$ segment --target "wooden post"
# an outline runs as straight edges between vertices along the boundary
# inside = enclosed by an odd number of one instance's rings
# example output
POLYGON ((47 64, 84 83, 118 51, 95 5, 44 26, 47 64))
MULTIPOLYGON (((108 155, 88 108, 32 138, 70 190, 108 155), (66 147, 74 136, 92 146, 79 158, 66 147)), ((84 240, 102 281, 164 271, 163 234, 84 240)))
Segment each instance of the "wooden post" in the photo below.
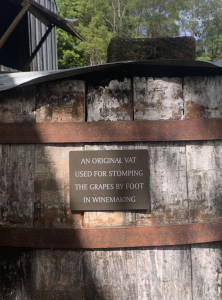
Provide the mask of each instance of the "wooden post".
MULTIPOLYGON (((138 299, 137 294, 137 278, 134 274, 136 267, 136 252, 129 250, 118 250, 116 251, 84 251, 84 283, 85 287, 88 292, 85 296, 85 300, 96 299, 138 299), (90 285, 93 281, 94 286, 90 285)), ((87 121, 99 122, 100 121, 114 121, 133 120, 132 89, 132 83, 130 78, 124 78, 124 81, 112 80, 104 87, 99 83, 99 87, 88 85, 87 109, 87 121)), ((111 212, 84 212, 83 226, 92 228, 99 227, 109 227, 130 226, 135 225, 135 212, 128 212, 115 211, 111 212)), ((135 145, 129 145, 125 144, 117 145, 110 145, 105 144, 101 145, 85 145, 85 150, 98 150, 135 149, 135 145)))
POLYGON ((26 71, 30 65, 32 61, 35 57, 38 52, 43 44, 47 38, 51 31, 54 26, 55 25, 51 25, 48 29, 45 34, 42 38, 41 40, 34 51, 29 58, 25 64, 23 68, 23 71, 26 71))
MULTIPOLYGON (((199 142, 186 142, 187 172, 187 185, 189 204, 189 222, 211 222, 217 220, 221 220, 222 216, 222 189, 221 185, 222 171, 222 141, 211 141, 199 142)), ((193 299, 198 300, 206 300, 211 299, 220 300, 222 296, 221 287, 222 275, 222 267, 221 263, 222 257, 222 242, 216 242, 207 244, 191 245, 192 279, 193 299)), ((184 106, 185 118, 190 120, 213 119, 222 117, 221 96, 222 76, 216 76, 214 77, 186 77, 184 80, 184 106)))
POLYGON ((28 2, 21 10, 17 16, 7 30, 0 40, 0 49, 1 49, 3 45, 4 45, 7 40, 18 24, 21 20, 25 13, 27 12, 31 5, 28 2))
MULTIPOLYGON (((187 198, 186 163, 185 142, 169 143, 149 143, 148 146, 150 161, 150 189, 151 215, 140 213, 136 214, 137 224, 141 226, 158 225, 183 224, 188 223, 188 212, 189 208, 187 198)), ((192 299, 192 293, 190 255, 190 245, 170 247, 161 247, 137 250, 137 271, 138 299, 192 299)), ((181 78, 154 78, 134 77, 133 81, 134 105, 134 120, 142 121, 147 120, 183 120, 183 86, 181 78)))
MULTIPOLYGON (((1 145, 0 148, 0 180, 1 192, 3 196, 0 206, 3 208, 6 213, 0 217, 0 222, 1 226, 11 227, 15 226, 29 228, 33 227, 34 205, 34 180, 33 182, 34 174, 34 145, 23 145, 1 145), (10 161, 10 164, 6 163, 10 161)), ((0 122, 5 123, 12 122, 17 124, 25 122, 29 124, 35 122, 35 114, 33 113, 35 109, 35 100, 36 90, 34 86, 18 91, 15 95, 14 91, 8 91, 5 93, 1 93, 0 98, 0 122), (24 99, 28 99, 27 103, 24 99)), ((0 292, 0 299, 1 297, 1 290, 0 292)))
MULTIPOLYGON (((110 81, 107 87, 99 88, 94 87, 91 85, 88 86, 87 109, 87 121, 93 122, 110 121, 121 121, 125 120, 128 121, 133 120, 132 91, 131 80, 125 77, 123 81, 114 80, 110 81)), ((84 225, 87 227, 116 226, 123 226, 134 225, 135 219, 135 213, 127 212, 122 212, 117 211, 113 212, 84 212, 84 225)), ((134 146, 122 145, 121 146, 111 145, 103 144, 105 145, 93 145, 95 146, 87 145, 85 147, 86 150, 97 150, 134 149, 134 146)))
MULTIPOLYGON (((67 147, 62 144, 58 145, 35 145, 35 177, 34 181, 35 185, 35 200, 37 204, 34 213, 36 217, 34 223, 34 228, 47 228, 51 227, 58 228, 82 228, 82 217, 80 213, 76 214, 72 214, 70 210, 69 199, 69 151, 82 150, 83 146, 70 145, 67 147)), ((35 270, 35 284, 33 291, 36 299, 53 299, 83 299, 85 290, 83 283, 83 251, 72 251, 68 250, 51 252, 46 249, 39 249, 35 251, 35 262, 33 259, 33 265, 38 266, 35 270), (43 275, 41 270, 47 265, 47 270, 43 275), (47 290, 45 287, 45 282, 47 282, 47 290), (56 283, 57 288, 55 288, 55 279, 56 283)), ((41 84, 36 99, 36 123, 45 123, 80 122, 84 121, 84 112, 85 82, 78 80, 62 80, 41 84)))

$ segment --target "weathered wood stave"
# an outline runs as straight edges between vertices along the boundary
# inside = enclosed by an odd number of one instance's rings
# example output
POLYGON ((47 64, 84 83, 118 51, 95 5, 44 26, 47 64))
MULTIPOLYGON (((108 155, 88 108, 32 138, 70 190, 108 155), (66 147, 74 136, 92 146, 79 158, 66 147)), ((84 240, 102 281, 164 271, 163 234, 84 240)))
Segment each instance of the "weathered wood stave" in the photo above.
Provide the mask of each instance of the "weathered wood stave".
MULTIPOLYGON (((71 215, 68 206, 67 169, 67 161, 65 157, 69 151, 75 149, 74 145, 35 145, 25 145, 23 150, 17 145, 3 145, 3 154, 10 150, 15 152, 14 165, 19 160, 24 160, 24 155, 30 146, 31 156, 35 162, 35 171, 33 165, 25 174, 20 167, 20 173, 34 188, 33 179, 35 177, 35 203, 27 213, 22 211, 22 206, 13 207, 14 200, 8 206, 13 208, 11 214, 4 216, 2 226, 33 227, 34 220, 34 228, 71 228, 133 226, 143 225, 143 226, 171 224, 182 224, 192 222, 215 221, 221 220, 220 202, 216 201, 212 210, 206 209, 210 202, 210 197, 201 200, 204 186, 197 193, 193 193, 195 186, 199 181, 204 182, 200 168, 203 161, 199 160, 198 166, 194 164, 194 159, 206 155, 212 157, 211 167, 215 159, 218 163, 215 180, 210 182, 211 197, 219 199, 221 190, 216 189, 218 195, 214 196, 213 192, 215 184, 220 175, 220 141, 217 142, 153 143, 123 145, 122 148, 148 148, 152 160, 151 171, 156 175, 151 178, 153 187, 151 191, 152 207, 152 214, 141 212, 123 213, 119 212, 109 213, 91 213, 85 212, 83 217, 79 214, 71 215), (189 184, 186 190, 187 170, 190 170, 189 184), (180 195, 182 201, 178 202, 175 195, 180 195), (168 172, 160 171, 169 166, 168 172), (62 158, 60 164, 57 160, 58 156, 62 158), (30 215, 30 219, 26 219, 26 214, 30 215), (175 180, 176 175, 180 180, 175 180), (47 182, 48 188, 43 182, 47 182), (61 182, 65 183, 61 188, 61 182), (32 219, 35 212, 35 220, 32 219), (187 198, 191 199, 189 204, 187 198), (158 190, 161 192, 158 197, 158 190)), ((197 299, 220 299, 220 292, 217 287, 218 283, 211 279, 217 275, 219 280, 220 269, 219 262, 221 258, 220 243, 211 245, 175 246, 133 250, 97 251, 60 252, 52 251, 53 260, 57 262, 64 260, 60 270, 56 270, 57 276, 72 274, 72 278, 82 278, 76 283, 79 298, 85 293, 80 289, 84 286, 91 290, 86 299, 91 299, 108 296, 113 299, 160 299, 164 295, 169 299, 191 299, 192 295, 197 299), (76 259, 78 255, 79 270, 84 270, 84 279, 79 272, 74 275, 68 267, 70 257, 77 266, 76 259), (115 275, 111 286, 104 291, 102 287, 107 277, 107 272, 115 275), (126 283, 121 276, 125 274, 130 276, 126 283), (118 290, 118 281, 123 285, 122 289, 118 290), (118 264, 122 266, 120 270, 116 272, 118 264), (175 274, 180 278, 180 282, 176 281, 175 274), (204 287, 199 286, 199 282, 204 282, 204 287), (134 267, 129 271, 130 263, 134 267), (66 265, 67 271, 63 272, 66 265), (206 258, 211 257, 212 261, 206 258), (97 268, 98 272, 93 271, 97 268)), ((218 92, 212 95, 219 108, 215 110, 213 99, 206 107, 206 90, 190 104, 189 89, 195 90, 192 84, 208 85, 213 81, 202 78, 184 79, 184 90, 180 79, 169 79, 172 91, 169 99, 169 90, 166 94, 166 80, 141 79, 135 78, 134 83, 134 102, 137 109, 134 113, 134 119, 151 119, 183 119, 220 118, 220 112, 218 92), (160 96, 151 98, 152 107, 147 106, 148 95, 155 90, 155 83, 160 96), (177 99, 174 109, 168 103, 182 91, 184 96, 177 99), (137 93, 145 88, 145 98, 137 99, 137 93), (138 111, 138 100, 140 110, 144 112, 142 116, 138 111), (164 105, 160 108, 159 97, 164 105), (158 113, 154 114, 155 106, 158 113), (195 107, 195 101, 200 105, 195 107)), ((2 121, 25 121, 29 118, 32 123, 37 122, 66 121, 84 121, 83 115, 64 117, 70 109, 69 103, 65 114, 60 100, 56 103, 49 96, 57 87, 57 97, 61 100, 62 92, 58 91, 60 83, 50 83, 42 86, 43 91, 37 99, 37 118, 31 117, 36 105, 34 104, 26 114, 10 114, 13 106, 9 107, 9 116, 2 121), (45 99, 43 95, 47 89, 49 98, 45 99), (52 103, 51 107, 47 108, 47 103, 52 103)), ((35 258, 28 264, 39 266, 36 270, 38 286, 34 288, 36 295, 40 293, 43 298, 53 292, 51 287, 47 290, 40 278, 42 273, 38 269, 46 263, 49 269, 45 277, 50 283, 53 272, 52 261, 48 254, 47 250, 35 250, 35 258)), ((112 116, 105 116, 106 120, 113 117, 119 120, 123 118, 132 120, 132 109, 120 103, 120 107, 112 112, 112 116)), ((116 144, 91 146, 78 145, 78 149, 103 149, 118 148, 116 144)), ((72 81, 63 81, 62 86, 66 95, 72 93, 72 81)), ((129 107, 133 101, 126 86, 123 94, 128 97, 129 107)), ((78 108, 73 109, 83 112, 83 102, 77 101, 78 108)), ((36 102, 34 88, 26 88, 23 93, 32 90, 34 96, 32 104, 36 102)), ((221 80, 218 75, 215 81, 219 90, 221 80)), ((18 194, 21 203, 27 194, 18 194)), ((205 161, 205 176, 210 168, 205 161)), ((106 106, 101 113, 102 120, 107 110, 106 106)), ((70 295, 73 291, 69 286, 65 285, 70 295)), ((82 95, 82 82, 77 95, 82 95)), ((2 106, 9 104, 11 100, 7 99, 2 106)), ((110 92, 115 99, 115 89, 110 92)), ((33 201, 28 197, 28 206, 33 201)), ((97 93, 96 89, 92 88, 93 93, 97 93)), ((24 99, 20 105, 25 106, 24 99)), ((115 83, 118 87, 123 84, 115 83)), ((24 260, 23 253, 20 260, 24 260)))

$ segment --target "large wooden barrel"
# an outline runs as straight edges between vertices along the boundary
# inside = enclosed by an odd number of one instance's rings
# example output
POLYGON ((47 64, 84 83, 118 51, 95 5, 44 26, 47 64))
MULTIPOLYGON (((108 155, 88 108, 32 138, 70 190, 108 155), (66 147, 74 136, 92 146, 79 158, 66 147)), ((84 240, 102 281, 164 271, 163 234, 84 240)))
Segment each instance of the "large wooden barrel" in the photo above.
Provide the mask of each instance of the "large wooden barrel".
MULTIPOLYGON (((0 93, 0 127, 1 131, 0 162, 0 231, 2 235, 0 242, 0 299, 34 300, 71 299, 100 300, 163 300, 222 300, 222 255, 220 237, 222 214, 222 141, 211 131, 211 141, 204 141, 203 135, 210 136, 208 119, 216 119, 215 132, 220 135, 222 108, 222 76, 186 76, 154 77, 150 74, 144 77, 136 76, 119 78, 119 74, 112 74, 112 78, 99 81, 68 78, 46 82, 0 93), (149 186, 151 206, 151 211, 101 211, 74 213, 70 211, 69 192, 69 151, 104 150, 113 149, 147 149, 149 154, 150 181, 149 186), (59 130, 67 130, 72 135, 67 123, 79 122, 79 128, 89 122, 99 122, 103 131, 117 123, 116 133, 121 125, 120 120, 133 131, 133 126, 156 126, 161 129, 151 132, 158 132, 159 136, 155 139, 145 142, 141 137, 131 136, 131 143, 127 136, 109 142, 96 142, 93 123, 88 124, 92 130, 89 142, 85 141, 82 134, 82 142, 67 142, 69 135, 64 136, 64 140, 60 139, 59 130), (50 125, 57 126, 53 134, 44 135, 50 125), (181 130, 177 138, 173 137, 171 133, 181 130), (196 137, 202 134, 201 142, 196 137), (159 121, 149 124, 145 121, 159 121), (205 120, 200 124, 197 120, 205 120)), ((84 127, 85 135, 89 134, 89 127, 84 127)), ((112 134, 108 130, 104 138, 112 134)))

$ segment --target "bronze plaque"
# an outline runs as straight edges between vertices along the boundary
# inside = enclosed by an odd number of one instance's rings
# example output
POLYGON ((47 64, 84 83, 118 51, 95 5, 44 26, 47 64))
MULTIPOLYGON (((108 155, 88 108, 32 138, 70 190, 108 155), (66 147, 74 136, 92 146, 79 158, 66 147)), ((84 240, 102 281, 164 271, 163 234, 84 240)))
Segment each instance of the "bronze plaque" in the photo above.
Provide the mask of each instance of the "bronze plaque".
POLYGON ((70 154, 69 166, 70 170, 70 205, 72 211, 96 211, 129 210, 141 210, 150 208, 149 191, 149 179, 148 156, 148 150, 101 150, 99 151, 71 151, 70 154))

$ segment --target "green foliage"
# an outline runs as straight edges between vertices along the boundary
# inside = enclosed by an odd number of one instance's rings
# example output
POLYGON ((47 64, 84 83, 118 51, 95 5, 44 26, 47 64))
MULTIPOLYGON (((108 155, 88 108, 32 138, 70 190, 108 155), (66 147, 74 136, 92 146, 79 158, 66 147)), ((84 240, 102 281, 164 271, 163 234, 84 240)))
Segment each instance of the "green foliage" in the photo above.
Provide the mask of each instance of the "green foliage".
MULTIPOLYGON (((66 32, 59 28, 57 30, 57 36, 58 58, 58 65, 59 69, 65 69, 79 67, 83 65, 83 60, 84 54, 80 47, 81 42, 66 32)), ((74 0, 58 0, 58 4, 60 9, 59 14, 64 18, 72 19, 76 19, 79 18, 79 14, 76 9, 76 1, 74 0)))
POLYGON ((199 57, 195 60, 200 61, 210 61, 211 59, 211 57, 206 57, 208 56, 204 57, 199 57))
POLYGON ((194 36, 197 40, 197 54, 198 60, 219 60, 222 56, 222 0, 121 0, 57 0, 60 10, 59 14, 65 18, 80 20, 80 25, 77 29, 87 41, 83 43, 60 29, 57 30, 59 68, 69 68, 81 66, 106 63, 107 49, 111 38, 116 36, 125 37, 172 37, 182 35, 189 35, 194 36))
POLYGON ((187 8, 181 12, 181 27, 186 34, 186 31, 197 38, 197 54, 198 60, 203 60, 205 58, 213 60, 218 60, 222 55, 221 49, 222 47, 222 0, 189 0, 187 8))
POLYGON ((63 69, 79 67, 82 66, 83 60, 83 53, 81 50, 79 46, 81 42, 66 32, 60 29, 57 29, 57 37, 58 57, 58 63, 59 69, 63 69))

